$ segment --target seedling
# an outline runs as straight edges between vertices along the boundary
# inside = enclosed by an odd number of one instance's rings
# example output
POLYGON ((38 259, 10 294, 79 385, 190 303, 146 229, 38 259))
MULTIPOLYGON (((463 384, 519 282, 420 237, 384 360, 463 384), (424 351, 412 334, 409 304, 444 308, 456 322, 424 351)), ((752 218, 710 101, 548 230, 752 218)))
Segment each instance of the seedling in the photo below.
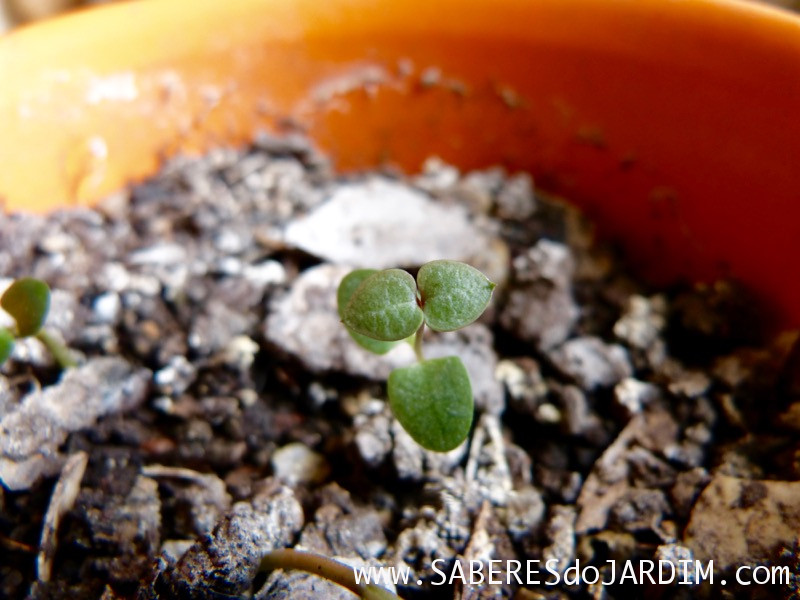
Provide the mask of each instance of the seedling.
POLYGON ((267 553, 262 557, 259 570, 263 572, 270 572, 277 569, 287 570, 292 569, 301 570, 327 579, 346 588, 363 600, 401 600, 397 595, 377 585, 371 583, 367 584, 356 581, 354 569, 331 559, 314 553, 288 549, 278 549, 267 553))
POLYGON ((0 366, 4 363, 12 353, 16 339, 33 336, 42 341, 52 354, 58 364, 63 368, 67 368, 76 364, 69 351, 63 344, 44 330, 43 326, 49 312, 50 300, 50 289, 46 283, 38 279, 27 277, 15 280, 6 290, 0 298, 0 307, 14 319, 15 325, 11 330, 0 326, 0 366))
POLYGON ((419 269, 416 280, 406 271, 399 269, 382 270, 362 269, 351 272, 342 281, 338 289, 338 308, 341 320, 355 341, 368 350, 380 354, 387 352, 397 343, 405 339, 413 345, 419 363, 394 370, 389 376, 387 388, 390 406, 398 421, 417 443, 430 450, 445 452, 453 449, 465 440, 471 427, 474 405, 470 380, 463 362, 456 356, 425 360, 422 350, 424 325, 435 331, 452 331, 462 328, 476 320, 489 304, 495 284, 474 267, 453 260, 438 260, 426 264, 419 269))

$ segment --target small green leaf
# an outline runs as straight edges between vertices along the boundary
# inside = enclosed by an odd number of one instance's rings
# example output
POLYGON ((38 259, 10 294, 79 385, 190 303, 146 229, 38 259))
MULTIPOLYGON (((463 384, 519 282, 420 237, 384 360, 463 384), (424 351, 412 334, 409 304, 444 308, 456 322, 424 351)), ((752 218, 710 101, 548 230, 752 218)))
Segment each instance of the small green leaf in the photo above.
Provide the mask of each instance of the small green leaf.
POLYGON ((427 360, 409 367, 395 369, 390 375, 388 381, 388 395, 391 408, 398 421, 417 443, 430 450, 446 452, 455 448, 467 438, 472 422, 474 406, 471 386, 468 374, 462 362, 457 356, 427 360))
POLYGON ((341 281, 337 290, 337 304, 340 315, 355 291, 366 278, 378 272, 376 269, 357 269, 346 275, 341 281))
POLYGON ((347 327, 358 333, 377 340, 388 341, 397 341, 409 337, 419 328, 423 320, 423 314, 417 302, 415 281, 408 272, 398 269, 389 269, 372 274, 365 278, 353 293, 342 314, 342 320, 347 327))
MULTIPOLYGON (((360 269, 351 272, 343 278, 339 285, 337 292, 337 307, 340 318, 343 318, 343 311, 355 291, 364 280, 371 275, 377 272, 375 269, 360 269)), ((349 327, 345 326, 352 339, 360 345, 371 352, 381 355, 386 353, 396 345, 396 342, 376 340, 356 332, 349 327)))
POLYGON ((460 262, 449 260, 438 260, 426 264, 420 268, 417 276, 426 322, 430 328, 436 331, 455 331, 475 321, 483 312, 489 304, 495 284, 478 270, 471 266, 460 262))
POLYGON ((15 339, 12 333, 3 327, 0 327, 0 365, 2 365, 9 357, 13 351, 15 343, 15 339))
POLYGON ((0 306, 15 319, 17 326, 17 337, 25 337, 33 335, 40 330, 46 319, 50 302, 50 290, 46 283, 38 279, 26 277, 15 280, 6 290, 0 298, 0 306))

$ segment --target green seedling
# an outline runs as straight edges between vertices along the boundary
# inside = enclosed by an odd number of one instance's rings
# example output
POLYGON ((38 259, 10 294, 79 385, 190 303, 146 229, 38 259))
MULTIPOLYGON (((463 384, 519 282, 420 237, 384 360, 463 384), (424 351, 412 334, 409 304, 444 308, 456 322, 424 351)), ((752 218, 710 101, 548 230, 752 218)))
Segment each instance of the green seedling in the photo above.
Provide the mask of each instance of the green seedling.
POLYGON ((465 440, 471 427, 474 404, 470 380, 463 362, 456 356, 425 360, 422 350, 423 331, 426 325, 434 331, 455 331, 477 320, 489 304, 495 284, 474 267, 453 260, 438 260, 426 264, 419 269, 416 280, 406 271, 397 269, 379 271, 367 269, 354 270, 342 280, 338 289, 338 309, 341 320, 355 341, 368 350, 382 355, 404 339, 413 344, 418 364, 394 370, 389 376, 387 390, 391 409, 400 423, 416 442, 426 449, 443 452, 454 449, 465 440))
POLYGON ((63 368, 74 366, 75 362, 67 348, 43 328, 50 306, 50 289, 46 283, 38 279, 26 277, 15 280, 6 290, 0 298, 0 307, 14 319, 15 325, 11 330, 0 326, 0 366, 8 359, 12 352, 17 339, 33 336, 42 341, 52 354, 58 364, 63 368))

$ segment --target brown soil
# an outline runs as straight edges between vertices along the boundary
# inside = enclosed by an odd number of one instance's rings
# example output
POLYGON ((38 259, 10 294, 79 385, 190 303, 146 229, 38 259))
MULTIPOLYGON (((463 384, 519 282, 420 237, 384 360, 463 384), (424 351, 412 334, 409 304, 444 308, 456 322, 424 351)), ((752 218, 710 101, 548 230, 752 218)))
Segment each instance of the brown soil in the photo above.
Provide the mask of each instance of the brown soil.
POLYGON ((757 329, 757 308, 733 284, 655 291, 629 277, 611 251, 592 246, 587 226, 569 206, 532 192, 529 178, 491 170, 465 175, 437 162, 413 180, 386 173, 342 180, 301 140, 262 138, 247 152, 220 150, 202 159, 173 161, 159 176, 90 210, 0 217, 0 273, 44 278, 55 291, 48 326, 81 357, 81 365, 64 376, 36 340, 21 342, 0 376, 0 598, 347 598, 347 593, 299 573, 257 574, 260 554, 278 546, 300 547, 363 565, 407 567, 413 575, 397 591, 403 598, 574 598, 797 597, 795 537, 800 529, 798 349, 788 337, 765 347, 757 329), (425 260, 447 256, 473 262, 500 283, 488 314, 464 332, 427 339, 432 354, 461 354, 472 373, 477 405, 473 434, 464 446, 444 456, 420 450, 394 422, 384 403, 383 376, 406 356, 369 357, 350 343, 330 305, 336 285, 351 264, 417 267, 425 260), (447 578, 477 561, 497 560, 494 585, 447 582, 431 567, 435 559, 447 578), (784 585, 735 585, 736 567, 786 565, 784 585), (361 204, 392 192, 401 204, 383 217, 393 229, 375 237, 361 204), (561 578, 573 566, 593 566, 608 584, 547 585, 546 560, 561 578), (680 573, 672 584, 654 585, 639 575, 642 561, 661 559, 680 573), (507 575, 515 561, 540 561, 539 585, 507 575), (714 560, 714 582, 699 583, 681 559, 714 560), (635 565, 636 575, 619 581, 625 564, 635 565), (325 231, 340 231, 326 247, 325 231))

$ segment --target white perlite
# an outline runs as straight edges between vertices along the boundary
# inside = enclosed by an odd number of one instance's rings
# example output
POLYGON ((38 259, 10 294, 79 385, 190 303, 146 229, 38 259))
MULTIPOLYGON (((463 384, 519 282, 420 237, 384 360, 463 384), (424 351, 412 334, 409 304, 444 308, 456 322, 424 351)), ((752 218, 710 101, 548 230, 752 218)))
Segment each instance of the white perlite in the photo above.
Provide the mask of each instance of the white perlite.
POLYGON ((419 265, 438 259, 451 259, 469 262, 475 258, 492 254, 491 239, 470 221, 466 209, 460 205, 450 205, 434 201, 422 193, 386 179, 374 178, 364 181, 339 186, 327 201, 305 217, 290 223, 285 231, 285 242, 332 263, 379 269, 419 265))
POLYGON ((146 369, 140 369, 119 358, 98 358, 76 368, 67 370, 59 383, 28 394, 18 406, 10 410, 0 418, 0 480, 7 488, 15 491, 27 489, 40 478, 59 472, 64 461, 58 449, 70 433, 91 426, 102 416, 135 408, 143 402, 151 375, 146 369))
POLYGON ((608 344, 599 338, 592 336, 584 336, 567 341, 561 346, 549 352, 548 356, 556 368, 564 374, 572 378, 587 390, 593 390, 599 387, 609 387, 632 375, 632 369, 627 352, 623 347, 615 344, 608 344))

